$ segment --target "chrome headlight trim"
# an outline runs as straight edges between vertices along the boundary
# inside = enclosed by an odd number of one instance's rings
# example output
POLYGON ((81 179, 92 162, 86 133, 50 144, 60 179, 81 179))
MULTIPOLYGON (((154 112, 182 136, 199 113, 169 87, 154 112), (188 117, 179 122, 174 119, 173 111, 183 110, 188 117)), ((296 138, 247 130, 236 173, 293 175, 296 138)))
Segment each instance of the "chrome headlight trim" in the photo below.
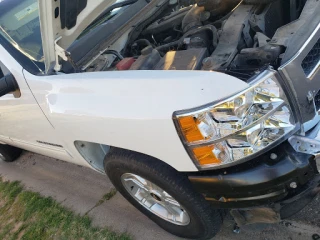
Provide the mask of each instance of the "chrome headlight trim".
POLYGON ((200 170, 220 169, 236 165, 245 162, 265 153, 274 147, 286 140, 300 129, 300 125, 297 119, 297 115, 294 108, 292 108, 291 99, 287 97, 288 95, 287 89, 280 76, 277 72, 271 69, 268 69, 253 78, 249 82, 249 87, 242 91, 226 98, 218 100, 202 106, 190 109, 185 110, 177 111, 173 113, 173 119, 179 136, 186 150, 196 166, 200 170), (187 116, 208 111, 219 105, 232 100, 246 93, 257 86, 260 83, 266 80, 271 77, 275 78, 283 91, 286 99, 281 104, 258 120, 229 135, 216 139, 212 139, 207 141, 199 142, 195 142, 189 143, 186 139, 183 133, 180 125, 178 119, 180 117, 187 116), (201 166, 198 161, 195 157, 192 150, 197 147, 202 146, 210 146, 208 145, 225 141, 231 137, 237 135, 246 131, 271 116, 281 108, 284 106, 288 107, 292 116, 294 120, 293 124, 293 128, 283 136, 268 145, 257 152, 252 153, 251 155, 229 163, 216 164, 212 165, 201 166))

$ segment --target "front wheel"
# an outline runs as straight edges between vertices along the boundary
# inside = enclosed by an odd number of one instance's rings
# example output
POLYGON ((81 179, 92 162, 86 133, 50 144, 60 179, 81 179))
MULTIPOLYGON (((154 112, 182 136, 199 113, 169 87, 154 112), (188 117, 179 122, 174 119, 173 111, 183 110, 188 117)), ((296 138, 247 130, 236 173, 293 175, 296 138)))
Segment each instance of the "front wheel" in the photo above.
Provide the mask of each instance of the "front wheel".
POLYGON ((121 194, 134 206, 165 230, 180 237, 195 239, 209 239, 215 236, 221 227, 222 221, 222 215, 219 210, 214 210, 205 200, 203 196, 193 190, 192 186, 186 175, 178 172, 176 170, 162 162, 145 155, 129 151, 116 149, 112 149, 107 156, 105 160, 105 169, 107 174, 112 182, 121 194))
POLYGON ((6 162, 13 162, 15 160, 21 155, 22 151, 21 149, 12 146, 0 144, 0 160, 2 160, 6 162))

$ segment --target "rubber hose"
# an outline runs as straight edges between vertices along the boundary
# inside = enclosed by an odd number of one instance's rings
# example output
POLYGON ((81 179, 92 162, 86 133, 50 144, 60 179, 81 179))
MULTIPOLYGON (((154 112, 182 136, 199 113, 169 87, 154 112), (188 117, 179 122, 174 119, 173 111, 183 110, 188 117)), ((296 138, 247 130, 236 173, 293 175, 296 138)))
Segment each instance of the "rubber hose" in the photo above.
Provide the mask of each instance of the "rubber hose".
POLYGON ((133 44, 135 44, 135 43, 139 45, 149 46, 153 47, 149 40, 145 39, 140 39, 136 40, 133 44))
POLYGON ((162 52, 171 48, 172 47, 181 45, 186 37, 193 35, 202 31, 209 30, 211 31, 213 35, 213 39, 212 43, 214 47, 216 47, 218 42, 218 36, 217 29, 212 25, 206 25, 195 29, 193 29, 185 33, 179 40, 163 45, 156 48, 159 52, 162 52))
POLYGON ((195 29, 193 29, 184 34, 181 39, 182 39, 183 42, 183 39, 191 35, 193 35, 202 31, 209 30, 212 32, 213 36, 212 44, 214 48, 215 47, 216 47, 218 43, 218 33, 216 27, 212 25, 206 25, 195 29))
POLYGON ((205 11, 204 7, 200 7, 196 5, 194 5, 188 12, 185 16, 182 21, 182 30, 184 33, 188 31, 193 28, 197 27, 202 26, 201 17, 201 13, 205 11))
POLYGON ((123 59, 123 56, 118 52, 114 50, 107 50, 103 53, 106 54, 110 54, 114 55, 121 60, 123 59))

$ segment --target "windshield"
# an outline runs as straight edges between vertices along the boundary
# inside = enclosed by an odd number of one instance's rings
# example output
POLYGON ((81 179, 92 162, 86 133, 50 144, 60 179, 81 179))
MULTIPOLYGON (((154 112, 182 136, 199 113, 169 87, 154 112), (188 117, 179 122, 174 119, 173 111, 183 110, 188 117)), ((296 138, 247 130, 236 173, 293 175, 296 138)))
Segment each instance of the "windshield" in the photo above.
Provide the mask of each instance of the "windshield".
MULTIPOLYGON (((41 35, 39 13, 38 0, 0 0, 0 35, 17 50, 30 60, 39 68, 43 69, 44 57, 41 35)), ((96 27, 103 24, 120 12, 124 7, 119 6, 117 9, 111 8, 109 12, 106 8, 106 12, 93 21, 81 34, 78 39, 79 39, 87 34, 96 27)))
POLYGON ((43 61, 43 53, 41 36, 39 16, 38 5, 37 0, 0 0, 0 34, 8 41, 18 50, 29 58, 34 61, 41 62, 43 61))

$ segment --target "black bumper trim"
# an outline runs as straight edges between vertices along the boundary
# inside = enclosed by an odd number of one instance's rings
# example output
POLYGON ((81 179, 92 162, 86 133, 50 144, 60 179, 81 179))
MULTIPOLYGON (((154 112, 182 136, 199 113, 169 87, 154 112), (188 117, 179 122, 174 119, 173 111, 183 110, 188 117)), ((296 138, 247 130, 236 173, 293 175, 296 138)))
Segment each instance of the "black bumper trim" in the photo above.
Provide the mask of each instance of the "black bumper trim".
POLYGON ((285 142, 267 153, 247 163, 232 168, 216 171, 207 171, 188 174, 190 180, 196 190, 200 193, 217 208, 244 208, 272 204, 282 200, 291 198, 298 194, 318 175, 314 159, 312 155, 295 152, 289 144, 285 142), (277 159, 273 160, 269 157, 272 152, 278 155, 277 159))

